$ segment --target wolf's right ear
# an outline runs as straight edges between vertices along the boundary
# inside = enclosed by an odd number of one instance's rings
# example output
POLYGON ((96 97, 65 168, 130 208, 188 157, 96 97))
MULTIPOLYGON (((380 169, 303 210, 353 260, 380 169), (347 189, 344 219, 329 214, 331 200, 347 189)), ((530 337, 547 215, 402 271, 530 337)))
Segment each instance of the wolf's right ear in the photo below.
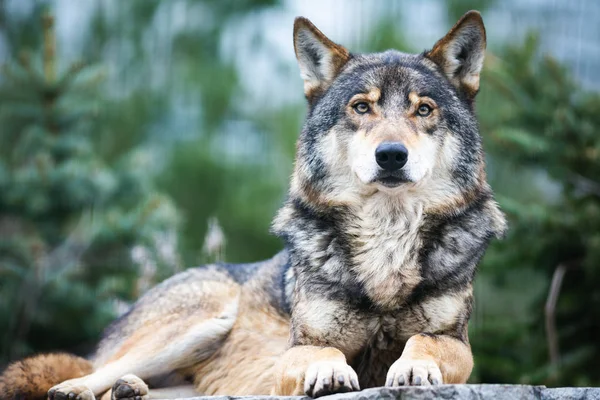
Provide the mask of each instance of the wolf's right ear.
POLYGON ((305 95, 310 102, 325 91, 339 73, 350 57, 350 53, 343 47, 333 42, 329 39, 307 19, 299 16, 295 21, 294 26, 294 47, 304 85, 305 95))

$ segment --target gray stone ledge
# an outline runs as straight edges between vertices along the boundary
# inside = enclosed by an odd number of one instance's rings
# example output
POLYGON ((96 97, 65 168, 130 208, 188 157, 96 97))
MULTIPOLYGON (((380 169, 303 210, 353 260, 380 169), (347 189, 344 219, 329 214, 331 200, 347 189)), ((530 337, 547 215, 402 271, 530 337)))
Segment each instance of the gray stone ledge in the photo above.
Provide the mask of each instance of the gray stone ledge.
MULTIPOLYGON (((451 399, 466 400, 523 400, 528 399, 551 400, 600 400, 600 388, 548 388, 542 386, 486 384, 479 385, 442 385, 430 387, 377 388, 369 389, 358 392, 345 393, 322 397, 319 399, 336 400, 373 400, 377 399, 394 400, 427 400, 440 399, 447 400, 451 399)), ((309 399, 305 397, 247 396, 202 396, 193 398, 193 400, 231 400, 235 399, 256 400, 294 400, 309 399)))

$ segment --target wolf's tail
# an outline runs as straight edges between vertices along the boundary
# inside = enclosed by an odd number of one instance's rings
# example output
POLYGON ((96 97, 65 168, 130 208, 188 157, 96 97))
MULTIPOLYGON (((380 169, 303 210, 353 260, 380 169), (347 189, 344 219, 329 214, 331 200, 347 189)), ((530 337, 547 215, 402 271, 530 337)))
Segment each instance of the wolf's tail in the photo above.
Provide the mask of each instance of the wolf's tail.
POLYGON ((93 368, 91 362, 79 357, 63 353, 56 353, 52 354, 42 354, 27 358, 10 364, 0 376, 0 400, 45 400, 47 395, 47 391, 52 387, 66 380, 81 377, 89 374, 93 372, 93 368))

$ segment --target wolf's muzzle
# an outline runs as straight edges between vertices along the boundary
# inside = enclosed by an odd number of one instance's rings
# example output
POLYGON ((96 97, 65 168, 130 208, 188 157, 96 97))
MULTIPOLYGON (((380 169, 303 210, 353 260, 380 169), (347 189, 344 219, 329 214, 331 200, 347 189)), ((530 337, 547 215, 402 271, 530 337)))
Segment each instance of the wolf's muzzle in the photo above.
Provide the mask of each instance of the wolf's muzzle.
POLYGON ((404 145, 398 142, 383 142, 375 149, 375 156, 377 164, 383 169, 390 172, 399 170, 405 165, 408 159, 408 150, 404 145))

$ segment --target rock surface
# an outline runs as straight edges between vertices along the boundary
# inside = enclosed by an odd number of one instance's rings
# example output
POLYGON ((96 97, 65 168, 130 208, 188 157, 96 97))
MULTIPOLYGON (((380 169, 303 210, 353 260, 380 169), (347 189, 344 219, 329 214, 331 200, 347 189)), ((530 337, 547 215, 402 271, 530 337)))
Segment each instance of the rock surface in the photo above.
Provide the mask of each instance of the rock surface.
MULTIPOLYGON (((600 400, 600 388, 547 388, 543 386, 511 385, 495 385, 486 384, 482 385, 443 385, 431 387, 378 388, 368 389, 358 392, 339 394, 319 398, 329 400, 373 400, 377 399, 394 400, 425 400, 440 399, 447 400, 451 399, 464 400, 519 400, 523 399, 558 400, 566 399, 571 400, 600 400)), ((193 398, 193 400, 227 400, 234 399, 257 400, 292 400, 309 399, 305 397, 244 396, 203 396, 193 398)))

